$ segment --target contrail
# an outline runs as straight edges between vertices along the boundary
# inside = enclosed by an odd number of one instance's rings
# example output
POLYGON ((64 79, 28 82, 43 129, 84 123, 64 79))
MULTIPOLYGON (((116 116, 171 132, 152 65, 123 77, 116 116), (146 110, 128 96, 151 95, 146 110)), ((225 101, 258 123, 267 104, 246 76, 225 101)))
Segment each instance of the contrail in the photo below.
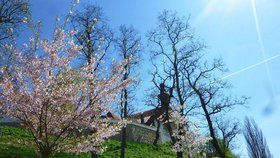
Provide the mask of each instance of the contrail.
MULTIPOLYGON (((262 55, 263 60, 266 60, 266 56, 267 57, 263 41, 263 38, 261 33, 260 24, 259 26, 259 21, 256 8, 256 4, 255 0, 251 0, 251 1, 253 12, 255 23, 258 39, 262 55)), ((275 90, 272 84, 272 80, 270 71, 269 66, 267 62, 263 63, 265 64, 266 73, 268 78, 269 83, 268 83, 270 86, 270 88, 272 92, 273 97, 276 96, 275 90)))
POLYGON ((280 54, 279 54, 277 55, 276 55, 272 57, 266 59, 262 61, 247 67, 240 70, 232 73, 221 78, 221 80, 228 78, 232 76, 238 75, 239 74, 245 71, 249 70, 262 64, 268 64, 266 63, 279 57, 280 57, 280 54))

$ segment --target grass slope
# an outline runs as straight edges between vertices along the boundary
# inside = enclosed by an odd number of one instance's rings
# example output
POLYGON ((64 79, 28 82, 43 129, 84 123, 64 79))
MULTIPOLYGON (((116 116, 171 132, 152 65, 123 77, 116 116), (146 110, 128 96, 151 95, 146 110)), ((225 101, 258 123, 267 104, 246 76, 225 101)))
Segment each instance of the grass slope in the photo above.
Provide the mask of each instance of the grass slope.
MULTIPOLYGON (((25 130, 20 128, 11 127, 5 126, 1 126, 0 129, 1 133, 0 134, 0 158, 29 158, 36 157, 35 149, 28 145, 24 142, 30 142, 32 139, 31 135, 25 130)), ((126 157, 131 158, 176 158, 175 153, 171 151, 171 147, 167 144, 165 145, 161 145, 157 147, 152 145, 143 144, 139 144, 131 142, 128 142, 127 147, 126 157)), ((107 150, 99 158, 115 158, 119 157, 120 153, 120 142, 116 140, 110 140, 106 142, 107 150)), ((62 158, 90 158, 90 154, 86 153, 80 154, 78 155, 66 153, 58 153, 53 157, 62 158)))

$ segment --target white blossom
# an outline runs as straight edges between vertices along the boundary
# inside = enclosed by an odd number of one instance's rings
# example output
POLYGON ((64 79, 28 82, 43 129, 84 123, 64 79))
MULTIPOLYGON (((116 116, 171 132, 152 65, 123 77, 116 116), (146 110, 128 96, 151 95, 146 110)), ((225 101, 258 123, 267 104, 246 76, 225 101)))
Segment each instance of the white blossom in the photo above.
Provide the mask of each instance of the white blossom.
POLYGON ((26 17, 24 17, 22 21, 24 23, 28 23, 28 18, 26 17))
POLYGON ((187 154, 188 156, 193 158, 197 157, 202 158, 200 157, 205 157, 205 152, 204 154, 203 150, 206 144, 206 143, 211 139, 200 134, 200 132, 196 125, 190 121, 188 119, 186 116, 182 116, 179 112, 173 112, 171 115, 172 122, 174 123, 175 127, 173 131, 173 135, 176 139, 177 140, 175 144, 173 146, 173 150, 177 152, 183 152, 187 154))

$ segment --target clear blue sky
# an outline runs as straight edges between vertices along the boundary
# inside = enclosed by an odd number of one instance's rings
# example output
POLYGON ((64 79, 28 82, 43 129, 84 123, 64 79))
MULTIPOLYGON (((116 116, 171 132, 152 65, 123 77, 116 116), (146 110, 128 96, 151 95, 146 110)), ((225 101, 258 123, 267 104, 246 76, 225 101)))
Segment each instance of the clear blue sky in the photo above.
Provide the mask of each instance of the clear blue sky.
MULTIPOLYGON (((146 40, 144 36, 148 30, 152 29, 156 24, 156 18, 163 9, 177 10, 180 15, 191 16, 191 21, 192 25, 195 29, 197 36, 204 40, 209 47, 208 52, 216 56, 221 56, 224 60, 230 70, 228 74, 235 72, 264 60, 264 57, 268 58, 280 54, 280 0, 255 0, 256 18, 254 15, 253 5, 251 0, 152 0, 98 0, 89 2, 100 5, 110 21, 110 25, 115 29, 122 24, 133 25, 143 36, 144 43, 146 40), (256 28, 256 19, 260 25, 258 27, 259 35, 256 28)), ((249 108, 237 108, 231 113, 236 117, 242 121, 246 115, 254 118, 265 135, 269 146, 274 157, 280 157, 279 143, 280 141, 280 108, 278 103, 280 100, 279 90, 280 58, 276 58, 265 64, 260 65, 228 78, 228 80, 234 85, 233 93, 242 95, 246 95, 251 97, 249 108), (263 113, 266 107, 271 109, 271 113, 263 113)), ((36 19, 42 21, 46 35, 50 34, 52 30, 54 20, 56 15, 60 16, 66 13, 70 5, 70 0, 31 0, 33 14, 36 19)), ((146 71, 141 71, 142 81, 142 86, 139 90, 143 95, 150 79, 147 72, 149 68, 148 64, 143 63, 141 69, 146 71)), ((245 145, 241 143, 237 150, 243 157, 247 156, 245 145)), ((149 52, 147 50, 143 52, 144 60, 148 58, 149 52)), ((139 96, 140 101, 138 106, 143 106, 141 102, 143 96, 139 96)), ((244 137, 240 137, 239 139, 240 143, 244 137)), ((87 1, 80 0, 82 3, 87 1)))

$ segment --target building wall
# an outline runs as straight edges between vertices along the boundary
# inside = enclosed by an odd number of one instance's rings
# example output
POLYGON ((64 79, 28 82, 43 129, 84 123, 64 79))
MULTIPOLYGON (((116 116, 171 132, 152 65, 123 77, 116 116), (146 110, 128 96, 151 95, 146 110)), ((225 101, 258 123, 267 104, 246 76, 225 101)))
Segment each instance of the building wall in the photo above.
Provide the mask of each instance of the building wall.
MULTIPOLYGON (((138 143, 153 144, 154 141, 156 137, 156 127, 147 126, 145 125, 133 122, 129 122, 126 127, 127 127, 127 140, 130 141, 136 142, 138 143)), ((164 126, 161 125, 160 132, 160 137, 158 143, 161 144, 166 143, 170 141, 170 137, 169 134, 164 127, 164 126)), ((115 136, 113 137, 119 139, 120 139, 120 134, 119 134, 115 136)))

